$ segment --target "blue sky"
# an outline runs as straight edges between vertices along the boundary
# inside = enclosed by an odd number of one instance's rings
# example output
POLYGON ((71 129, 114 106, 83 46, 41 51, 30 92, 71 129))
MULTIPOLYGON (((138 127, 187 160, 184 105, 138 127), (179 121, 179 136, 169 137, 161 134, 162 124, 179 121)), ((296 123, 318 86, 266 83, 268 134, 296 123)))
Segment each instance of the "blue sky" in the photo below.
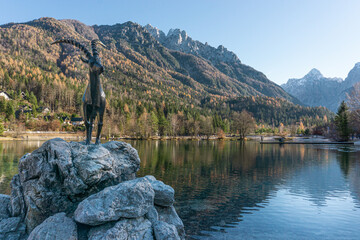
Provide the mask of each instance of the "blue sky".
POLYGON ((208 43, 213 46, 223 45, 237 54, 243 63, 251 66, 267 75, 269 79, 279 84, 286 82, 288 78, 298 78, 303 76, 313 68, 318 68, 326 77, 340 77, 345 78, 356 62, 360 62, 360 1, 352 0, 256 0, 247 1, 235 0, 184 0, 180 1, 164 0, 126 0, 122 0, 51 1, 0 0, 0 24, 11 22, 24 22, 45 16, 60 19, 77 19, 89 25, 98 24, 111 24, 133 21, 143 25, 149 23, 166 32, 171 28, 179 28, 185 30, 193 39, 208 43))

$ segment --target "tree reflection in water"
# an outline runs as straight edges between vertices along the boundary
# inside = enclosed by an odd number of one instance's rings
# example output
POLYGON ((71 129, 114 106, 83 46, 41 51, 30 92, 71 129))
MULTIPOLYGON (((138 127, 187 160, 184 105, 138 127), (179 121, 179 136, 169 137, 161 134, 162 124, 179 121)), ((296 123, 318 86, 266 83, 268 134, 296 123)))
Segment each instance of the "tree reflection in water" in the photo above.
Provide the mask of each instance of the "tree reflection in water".
POLYGON ((199 235, 201 231, 214 230, 214 226, 229 226, 242 220, 243 215, 262 207, 272 193, 276 191, 279 185, 295 176, 299 173, 304 173, 303 177, 308 178, 308 181, 292 182, 294 189, 308 191, 313 201, 321 205, 332 187, 336 188, 344 184, 337 178, 333 180, 336 184, 322 185, 328 177, 321 166, 329 164, 329 156, 335 157, 336 152, 330 152, 326 149, 318 149, 303 145, 262 145, 252 142, 245 143, 224 141, 197 142, 158 141, 160 142, 132 143, 139 150, 139 154, 142 161, 142 165, 138 175, 152 174, 175 188, 176 194, 176 207, 187 228, 188 235, 199 235), (324 181, 316 181, 316 177, 322 177, 324 181), (300 185, 303 182, 306 186, 300 185), (319 171, 322 175, 318 176, 319 171))
POLYGON ((0 141, 0 194, 10 194, 10 182, 13 176, 18 173, 18 162, 21 157, 26 153, 32 152, 34 150, 40 147, 44 141, 0 141))
MULTIPOLYGON (((205 231, 219 231, 242 221, 247 214, 251 214, 266 206, 278 190, 286 186, 290 193, 308 196, 309 200, 319 207, 325 206, 328 198, 338 191, 349 191, 352 197, 357 200, 356 205, 360 209, 360 151, 350 151, 343 148, 317 147, 306 145, 263 145, 253 142, 225 141, 128 141, 138 150, 141 161, 141 167, 137 175, 142 176, 150 174, 172 186, 176 192, 176 201, 175 206, 185 225, 188 236, 201 235, 205 231)), ((17 173, 17 164, 22 155, 41 146, 42 142, 30 141, 0 142, 0 193, 10 194, 9 184, 13 175, 17 173)))

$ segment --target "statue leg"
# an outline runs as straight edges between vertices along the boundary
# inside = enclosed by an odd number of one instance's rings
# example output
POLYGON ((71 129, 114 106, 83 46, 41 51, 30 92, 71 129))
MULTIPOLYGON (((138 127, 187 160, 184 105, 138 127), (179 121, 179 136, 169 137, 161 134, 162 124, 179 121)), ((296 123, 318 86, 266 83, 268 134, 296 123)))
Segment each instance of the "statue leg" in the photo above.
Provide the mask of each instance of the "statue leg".
POLYGON ((101 143, 100 140, 100 136, 103 124, 103 122, 104 110, 103 110, 99 113, 98 126, 96 138, 96 140, 95 144, 99 144, 101 143))
POLYGON ((86 140, 85 144, 88 145, 90 144, 91 138, 90 121, 90 114, 88 110, 87 104, 84 103, 83 106, 84 115, 84 119, 86 130, 86 140), (90 136, 89 134, 90 132, 90 136))
POLYGON ((86 144, 90 144, 92 136, 92 134, 93 124, 96 116, 95 111, 96 110, 92 110, 89 118, 90 120, 88 124, 89 124, 89 130, 87 134, 87 141, 88 143, 86 144))

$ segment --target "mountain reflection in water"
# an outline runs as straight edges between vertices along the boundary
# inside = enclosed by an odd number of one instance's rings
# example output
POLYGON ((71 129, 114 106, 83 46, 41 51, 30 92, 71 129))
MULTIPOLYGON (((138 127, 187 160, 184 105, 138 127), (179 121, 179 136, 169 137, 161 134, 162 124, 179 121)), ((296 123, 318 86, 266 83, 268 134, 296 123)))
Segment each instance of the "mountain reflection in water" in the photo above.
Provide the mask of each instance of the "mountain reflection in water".
MULTIPOLYGON (((360 227, 360 151, 354 147, 297 145, 263 145, 253 142, 242 143, 237 141, 128 141, 138 150, 141 161, 141 167, 137 176, 153 175, 175 189, 176 209, 183 221, 189 238, 220 239, 276 238, 310 239, 337 238, 356 239, 357 231, 360 227)), ((0 193, 9 194, 10 190, 8 185, 11 178, 17 171, 17 161, 26 152, 30 152, 42 144, 26 142, 0 142, 0 172, 1 176, 0 193)))
MULTIPOLYGON (((217 237, 222 236, 232 228, 236 228, 250 214, 255 214, 266 208, 270 201, 278 198, 277 193, 287 194, 291 197, 295 196, 316 206, 325 208, 330 201, 336 201, 340 199, 349 198, 356 209, 350 217, 346 213, 342 216, 342 204, 335 211, 340 215, 336 218, 342 222, 346 220, 357 220, 357 227, 360 227, 359 191, 360 187, 360 152, 335 151, 337 149, 319 149, 315 146, 305 145, 262 145, 252 142, 245 143, 224 141, 212 142, 182 142, 169 141, 163 142, 132 143, 138 150, 143 163, 138 175, 152 174, 166 183, 174 187, 176 194, 176 207, 187 228, 187 233, 195 238, 202 236, 206 238, 210 237, 214 231, 220 231, 217 237)), ((301 224, 297 227, 305 229, 314 223, 310 221, 314 214, 312 207, 297 209, 294 202, 294 207, 283 211, 280 204, 271 214, 273 218, 285 216, 289 219, 297 219, 301 224), (299 211, 305 212, 308 219, 298 219, 299 211)), ((252 223, 258 232, 246 237, 286 237, 282 235, 266 235, 262 233, 264 226, 275 219, 270 219, 265 223, 266 215, 252 223)), ((312 233, 310 228, 307 235, 298 235, 312 238, 312 233)), ((350 236, 355 237, 357 233, 353 232, 350 236)), ((233 235, 227 239, 235 239, 233 235)), ((317 237, 328 236, 323 234, 317 237)), ((290 201, 296 201, 292 199, 286 198, 290 201)), ((350 228, 355 226, 351 223, 350 228)))

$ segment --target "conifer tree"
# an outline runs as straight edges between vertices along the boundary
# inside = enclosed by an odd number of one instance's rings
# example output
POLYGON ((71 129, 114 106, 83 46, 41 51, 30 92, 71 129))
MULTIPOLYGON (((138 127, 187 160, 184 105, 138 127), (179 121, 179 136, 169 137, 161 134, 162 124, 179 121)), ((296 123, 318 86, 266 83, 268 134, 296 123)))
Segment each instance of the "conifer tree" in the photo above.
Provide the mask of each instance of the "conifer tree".
POLYGON ((345 102, 343 100, 338 109, 338 111, 335 117, 335 123, 339 138, 342 141, 348 141, 349 139, 350 130, 349 125, 349 115, 348 108, 345 102))
POLYGON ((8 100, 6 107, 5 114, 6 112, 6 119, 9 120, 9 121, 13 119, 15 112, 13 104, 9 101, 8 100))

